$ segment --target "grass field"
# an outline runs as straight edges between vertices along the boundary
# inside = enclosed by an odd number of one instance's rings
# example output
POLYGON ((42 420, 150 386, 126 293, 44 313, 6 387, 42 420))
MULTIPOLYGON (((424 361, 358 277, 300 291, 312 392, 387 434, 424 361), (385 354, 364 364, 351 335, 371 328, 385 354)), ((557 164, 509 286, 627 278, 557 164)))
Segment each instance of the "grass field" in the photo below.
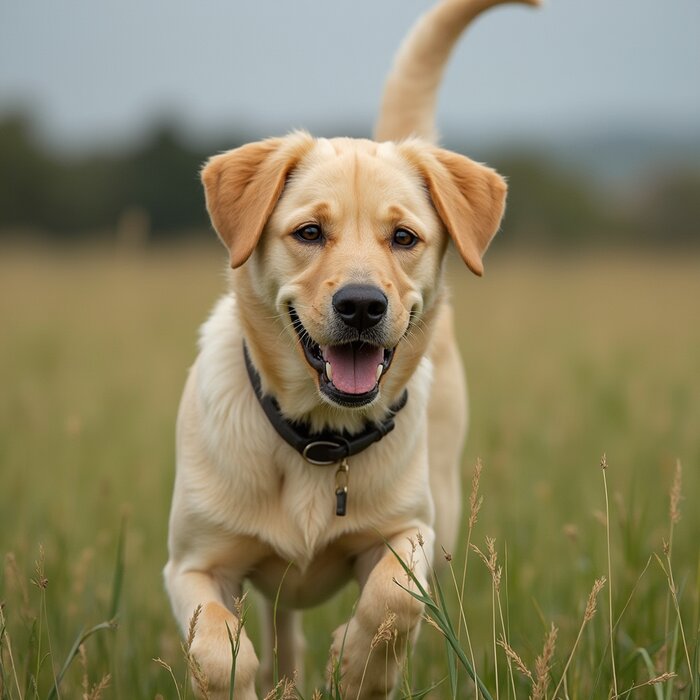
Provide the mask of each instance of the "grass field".
MULTIPOLYGON (((484 552, 491 536, 503 571, 499 594, 503 615, 495 625, 537 680, 536 662, 552 622, 558 630, 553 658, 539 668, 550 684, 540 697, 576 698, 608 698, 616 687, 621 697, 662 699, 698 697, 698 615, 700 588, 700 256, 618 252, 555 257, 494 251, 487 260, 487 276, 480 281, 454 266, 452 286, 470 387, 472 424, 463 463, 465 504, 477 456, 484 460, 479 493, 485 498, 471 540, 484 552), (595 579, 607 578, 564 675, 595 579), (671 539, 670 493, 678 459, 682 467, 681 493, 671 539), (671 680, 626 691, 668 671, 678 674, 671 680), (668 582, 669 563, 674 579, 679 615, 668 582), (604 474, 599 465, 604 452, 609 466, 604 474), (610 604, 615 627, 610 634, 610 604)), ((186 674, 180 642, 161 583, 173 472, 173 426, 186 369, 194 358, 196 330, 224 285, 222 250, 211 247, 156 250, 130 255, 103 250, 48 254, 39 250, 0 250, 0 549, 4 558, 0 576, 0 698, 176 698, 183 693, 155 657, 169 662, 179 685, 186 674), (51 694, 54 683, 81 632, 110 619, 116 607, 118 627, 94 631, 51 694), (109 687, 91 689, 110 673, 109 687), (120 532, 124 533, 123 556, 118 556, 120 532)), ((493 697, 538 697, 539 690, 516 668, 511 681, 505 652, 494 644, 492 575, 474 551, 469 556, 464 610, 476 668, 493 697)), ((427 623, 413 652, 402 695, 441 683, 429 697, 478 697, 461 668, 456 692, 450 691, 444 637, 427 623)), ((349 614, 357 591, 352 586, 305 618, 308 644, 305 697, 321 684, 331 631, 349 614)), ((440 576, 455 626, 460 615, 449 567, 440 576)), ((465 546, 451 561, 456 579, 461 580, 465 546)), ((256 637, 253 608, 249 625, 256 637)))

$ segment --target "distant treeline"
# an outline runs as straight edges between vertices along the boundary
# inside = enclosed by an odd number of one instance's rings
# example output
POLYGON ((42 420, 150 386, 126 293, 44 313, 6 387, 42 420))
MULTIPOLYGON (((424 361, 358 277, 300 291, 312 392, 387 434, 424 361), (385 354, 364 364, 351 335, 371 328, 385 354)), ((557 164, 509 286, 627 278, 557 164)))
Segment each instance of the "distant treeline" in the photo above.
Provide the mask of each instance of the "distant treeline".
MULTIPOLYGON (((176 129, 164 125, 156 128, 138 145, 118 153, 103 151, 78 158, 57 155, 37 139, 25 114, 0 119, 0 237, 18 236, 25 232, 60 240, 116 235, 154 241, 186 236, 208 226, 198 174, 202 163, 211 154, 240 145, 246 139, 234 137, 198 151, 176 129)), ((587 243, 680 245, 700 242, 700 167, 666 169, 614 190, 572 168, 564 168, 538 153, 521 151, 503 154, 491 164, 508 177, 510 189, 506 219, 500 245, 540 243, 563 246, 587 243)), ((447 144, 455 150, 468 153, 456 144, 447 144)))

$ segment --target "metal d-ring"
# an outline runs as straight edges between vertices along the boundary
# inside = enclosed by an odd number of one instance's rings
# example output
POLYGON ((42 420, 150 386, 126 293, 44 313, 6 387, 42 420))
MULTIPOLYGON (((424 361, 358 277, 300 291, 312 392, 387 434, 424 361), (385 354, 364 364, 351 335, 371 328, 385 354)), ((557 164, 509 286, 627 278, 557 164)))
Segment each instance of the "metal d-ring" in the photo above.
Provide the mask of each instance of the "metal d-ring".
POLYGON ((326 466, 337 463, 338 459, 326 460, 315 460, 308 455, 309 450, 316 447, 340 447, 339 443, 321 440, 320 440, 308 443, 305 447, 302 453, 303 457, 308 463, 319 466, 326 466))
POLYGON ((311 464, 319 466, 327 466, 338 463, 340 461, 345 459, 350 456, 350 445, 347 439, 342 436, 333 436, 335 441, 319 440, 311 442, 305 446, 302 455, 305 460, 311 464), (345 450, 342 456, 327 460, 316 460, 309 456, 309 451, 316 447, 329 447, 339 449, 344 447, 345 450))

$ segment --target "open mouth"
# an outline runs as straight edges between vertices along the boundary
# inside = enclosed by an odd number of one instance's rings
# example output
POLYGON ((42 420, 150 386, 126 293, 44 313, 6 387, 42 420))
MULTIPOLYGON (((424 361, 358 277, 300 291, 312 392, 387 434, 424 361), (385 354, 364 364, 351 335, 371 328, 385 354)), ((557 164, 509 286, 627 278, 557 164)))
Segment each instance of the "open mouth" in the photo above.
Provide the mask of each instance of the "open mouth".
POLYGON ((319 387, 322 393, 339 405, 355 407, 367 405, 378 396, 380 379, 390 367, 395 348, 389 349, 360 340, 335 345, 321 346, 312 339, 300 320, 294 308, 289 305, 289 314, 308 363, 319 374, 319 387))

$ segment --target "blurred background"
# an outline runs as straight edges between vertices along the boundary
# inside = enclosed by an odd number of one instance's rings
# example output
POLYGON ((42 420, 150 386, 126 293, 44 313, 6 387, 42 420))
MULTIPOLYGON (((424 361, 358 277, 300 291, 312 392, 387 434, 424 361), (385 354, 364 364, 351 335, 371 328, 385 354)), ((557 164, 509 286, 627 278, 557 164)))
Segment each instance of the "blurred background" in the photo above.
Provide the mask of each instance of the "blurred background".
MULTIPOLYGON (((13 698, 7 640, 12 639, 19 686, 50 688, 78 633, 118 613, 119 629, 86 642, 87 663, 72 665, 60 683, 65 698, 111 674, 107 698, 175 697, 171 680, 151 659, 164 658, 184 677, 179 640, 159 575, 166 560, 167 519, 174 472, 174 425, 181 387, 196 352, 197 328, 225 286, 226 254, 208 224, 198 172, 206 156, 257 139, 304 127, 317 135, 369 136, 393 53, 429 0, 269 0, 182 2, 159 0, 26 0, 0 3, 0 555, 0 613, 8 623, 0 637, 0 699, 13 698)), ((451 255, 448 266, 470 391, 472 423, 462 465, 466 485, 478 456, 485 463, 481 486, 485 501, 472 541, 494 536, 503 563, 510 642, 530 664, 551 620, 559 627, 562 655, 576 637, 581 609, 594 579, 606 573, 605 524, 611 528, 618 672, 628 687, 651 674, 637 650, 643 647, 659 672, 675 669, 688 682, 670 606, 667 577, 653 559, 670 539, 688 637, 698 649, 700 490, 700 8, 698 0, 548 0, 540 10, 504 5, 475 22, 453 56, 441 90, 438 122, 445 146, 497 167, 511 183, 506 219, 485 261, 486 277, 477 280, 451 255), (670 516, 668 492, 680 468, 681 520, 670 516), (612 513, 607 523, 599 464, 606 451, 612 513)), ((610 686, 605 619, 600 613, 571 669, 571 696, 605 697, 610 686)), ((498 672, 490 655, 491 593, 489 577, 478 561, 470 565, 467 615, 481 672, 491 687, 498 672)), ((330 632, 352 608, 357 591, 352 588, 306 618, 308 683, 321 685, 330 632)), ((426 624, 415 660, 416 688, 439 682, 445 671, 442 641, 426 624)), ((466 552, 454 556, 458 571, 466 552)))
MULTIPOLYGON (((29 0, 3 5, 0 40, 0 237, 39 238, 55 242, 96 239, 161 240, 200 235, 207 225, 197 173, 205 156, 249 141, 303 127, 318 135, 369 135, 392 56, 411 23, 430 4, 422 0, 367 2, 300 0, 293 3, 212 1, 202 4, 158 0, 93 3, 82 0, 53 3, 29 0)), ((497 166, 510 178, 512 191, 501 246, 540 243, 557 246, 597 244, 695 245, 700 209, 700 43, 700 7, 695 0, 572 3, 553 0, 538 10, 514 6, 500 7, 474 25, 453 58, 442 89, 438 121, 446 146, 497 166)))

